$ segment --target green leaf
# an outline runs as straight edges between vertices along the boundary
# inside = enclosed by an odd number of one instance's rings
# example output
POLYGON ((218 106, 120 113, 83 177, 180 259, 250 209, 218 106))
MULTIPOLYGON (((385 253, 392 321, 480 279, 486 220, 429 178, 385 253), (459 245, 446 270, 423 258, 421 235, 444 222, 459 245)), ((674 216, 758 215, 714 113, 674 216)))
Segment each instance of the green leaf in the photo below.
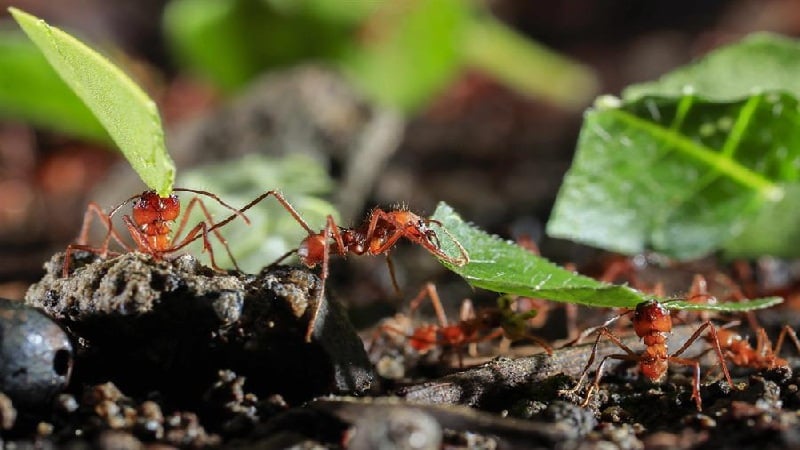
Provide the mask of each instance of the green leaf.
POLYGON ((171 192, 175 170, 174 164, 167 153, 164 141, 164 133, 156 105, 128 76, 102 56, 68 34, 23 11, 12 7, 9 11, 28 36, 39 48, 56 71, 92 111, 147 186, 157 191, 159 195, 166 196, 171 192))
POLYGON ((562 237, 623 253, 637 253, 651 247, 670 256, 687 259, 701 256, 718 248, 742 230, 760 209, 785 197, 783 183, 798 181, 797 166, 800 162, 800 118, 797 100, 789 94, 766 93, 731 102, 714 102, 695 96, 683 96, 679 98, 643 97, 630 101, 602 100, 586 114, 574 160, 559 193, 546 231, 552 236, 562 237))
MULTIPOLYGON (((591 278, 580 275, 560 267, 511 242, 500 239, 464 222, 458 214, 447 204, 441 202, 431 218, 442 222, 445 229, 459 242, 464 246, 469 254, 470 262, 462 267, 454 266, 443 261, 444 265, 467 280, 471 285, 498 292, 598 307, 632 307, 648 298, 645 295, 626 286, 605 284, 591 278)), ((444 233, 438 233, 443 251, 449 255, 458 255, 458 250, 452 240, 444 233)))
POLYGON ((100 142, 110 142, 109 136, 93 114, 75 94, 61 79, 34 44, 20 30, 8 31, 3 29, 0 33, 0 116, 29 122, 37 126, 100 142))
POLYGON ((461 67, 463 59, 461 48, 466 26, 469 22, 471 9, 464 0, 429 0, 418 2, 393 1, 384 3, 385 14, 377 13, 376 23, 372 23, 376 35, 366 41, 344 61, 345 70, 365 92, 380 103, 407 111, 412 111, 424 105, 432 95, 438 92, 454 79, 461 67))
MULTIPOLYGON (((331 10, 331 0, 321 1, 278 0, 264 1, 242 0, 172 0, 168 4, 163 17, 165 33, 174 53, 183 64, 228 92, 235 92, 266 69, 296 65, 311 59, 332 60, 352 44, 351 34, 357 26, 343 17, 333 18, 324 13, 331 10)), ((365 14, 376 5, 361 4, 363 0, 358 0, 360 5, 341 9, 353 14, 365 14)))
POLYGON ((680 97, 688 94, 701 96, 709 100, 725 102, 740 100, 758 93, 773 91, 785 91, 800 99, 800 79, 797 75, 800 71, 800 41, 768 33, 759 33, 750 36, 735 44, 723 47, 707 55, 695 63, 673 71, 656 81, 629 86, 623 93, 623 99, 632 101, 647 96, 680 97))
POLYGON ((595 73, 590 69, 528 38, 495 19, 488 17, 476 17, 467 24, 464 33, 463 51, 465 64, 483 71, 493 78, 518 92, 535 98, 547 100, 559 105, 572 108, 585 108, 597 93, 598 81, 595 73))
POLYGON ((800 243, 800 183, 790 183, 781 186, 785 192, 783 199, 777 202, 770 202, 755 215, 754 220, 750 221, 740 233, 725 243, 723 249, 727 257, 746 257, 767 254, 778 257, 792 258, 798 255, 798 243, 800 243))
POLYGON ((696 310, 726 312, 744 312, 771 307, 779 304, 783 302, 783 297, 766 297, 764 298, 749 300, 724 302, 714 304, 698 303, 681 300, 666 300, 662 302, 664 306, 671 310, 696 310))
POLYGON ((642 301, 661 300, 668 309, 704 310, 738 312, 764 308, 781 303, 784 299, 776 297, 711 304, 691 302, 673 299, 659 299, 651 295, 642 293, 626 286, 606 284, 564 269, 513 243, 487 233, 467 223, 448 205, 441 202, 431 218, 440 221, 447 232, 437 233, 443 250, 447 255, 459 255, 458 248, 450 237, 460 242, 470 255, 470 263, 459 267, 440 260, 447 268, 465 278, 471 285, 497 292, 532 297, 596 307, 616 307, 633 308, 642 301))
MULTIPOLYGON (((183 172, 179 177, 180 186, 212 192, 233 206, 240 207, 248 203, 266 190, 273 189, 280 190, 312 228, 322 230, 328 214, 339 220, 335 208, 321 197, 332 190, 333 183, 325 167, 318 162, 306 156, 294 154, 283 158, 269 158, 256 154, 250 154, 234 161, 202 167, 183 172)), ((307 233, 274 198, 268 197, 245 213, 252 223, 248 224, 238 218, 220 229, 221 234, 227 238, 229 246, 241 269, 249 273, 255 273, 278 258, 297 246, 307 233)), ((223 247, 212 237, 215 258, 220 267, 233 267, 223 247)), ((230 210, 223 208, 217 203, 203 198, 204 204, 217 220, 230 216, 230 210)), ((202 253, 202 241, 194 244, 193 253, 208 265, 208 253, 202 253)), ((193 210, 187 223, 193 225, 205 219, 200 210, 193 210)), ((191 195, 187 193, 182 202, 186 204, 191 195)))

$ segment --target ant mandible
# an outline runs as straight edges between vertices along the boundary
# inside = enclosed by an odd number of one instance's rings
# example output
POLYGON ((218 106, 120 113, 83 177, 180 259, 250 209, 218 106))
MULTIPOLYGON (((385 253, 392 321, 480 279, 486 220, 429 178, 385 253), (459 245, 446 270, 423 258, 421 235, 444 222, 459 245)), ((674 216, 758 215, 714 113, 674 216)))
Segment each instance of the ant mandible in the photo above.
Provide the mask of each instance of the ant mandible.
POLYGON ((590 367, 595 360, 600 337, 605 336, 626 353, 622 354, 612 354, 604 357, 597 368, 593 383, 589 388, 582 406, 588 405, 593 392, 598 389, 604 366, 608 359, 638 362, 641 374, 653 382, 659 382, 667 372, 669 362, 693 368, 692 398, 695 402, 698 411, 702 411, 702 402, 700 394, 700 365, 698 360, 680 357, 701 335, 705 331, 721 366, 725 378, 731 387, 734 386, 723 356, 716 328, 710 321, 703 322, 699 327, 678 350, 670 355, 667 350, 667 341, 672 329, 672 320, 669 310, 657 300, 648 300, 637 305, 633 313, 633 323, 635 332, 642 340, 646 347, 642 353, 638 354, 622 343, 620 339, 605 326, 598 328, 591 355, 579 378, 578 382, 574 388, 563 392, 573 394, 579 389, 590 367))
MULTIPOLYGON (((273 196, 280 203, 308 234, 301 242, 299 246, 283 255, 270 265, 276 265, 293 254, 297 254, 302 264, 310 268, 321 265, 320 286, 305 336, 306 342, 310 342, 315 326, 329 271, 330 254, 345 256, 349 254, 358 255, 385 255, 390 271, 394 288, 399 292, 389 251, 402 237, 420 245, 440 259, 457 266, 463 266, 469 262, 468 253, 453 235, 438 220, 422 217, 404 208, 387 211, 377 208, 371 210, 367 219, 362 225, 356 228, 339 227, 332 216, 327 216, 325 228, 318 232, 314 231, 279 191, 270 190, 257 197, 237 212, 242 213, 269 196, 273 196), (430 225, 437 225, 455 245, 460 253, 458 257, 449 255, 441 250, 438 236, 430 225)), ((208 229, 212 231, 233 220, 236 216, 231 216, 208 229)))
MULTIPOLYGON (((106 213, 94 202, 89 203, 77 243, 70 244, 66 247, 62 276, 68 277, 70 257, 74 251, 82 250, 94 253, 104 258, 118 253, 109 250, 111 238, 127 252, 136 250, 151 255, 157 260, 163 259, 166 255, 180 250, 199 238, 203 239, 204 250, 208 251, 212 266, 216 270, 221 270, 216 263, 208 234, 213 233, 222 244, 237 270, 238 266, 228 246, 227 242, 218 230, 222 223, 214 224, 211 215, 199 196, 192 198, 185 210, 177 230, 172 235, 172 225, 177 219, 181 211, 180 201, 176 194, 172 194, 167 197, 160 197, 155 191, 149 190, 133 196, 114 207, 110 212, 106 213), (112 218, 121 208, 134 200, 132 215, 123 215, 123 221, 135 244, 135 248, 125 243, 113 226, 112 218), (93 247, 87 244, 89 231, 93 217, 99 218, 107 230, 105 238, 100 247, 93 247), (185 237, 179 239, 188 222, 190 213, 196 204, 200 207, 207 221, 202 221, 186 233, 185 237)), ((248 224, 250 220, 240 211, 229 205, 210 192, 185 188, 174 188, 173 191, 193 193, 211 198, 235 213, 224 222, 229 223, 234 217, 241 217, 248 224)))

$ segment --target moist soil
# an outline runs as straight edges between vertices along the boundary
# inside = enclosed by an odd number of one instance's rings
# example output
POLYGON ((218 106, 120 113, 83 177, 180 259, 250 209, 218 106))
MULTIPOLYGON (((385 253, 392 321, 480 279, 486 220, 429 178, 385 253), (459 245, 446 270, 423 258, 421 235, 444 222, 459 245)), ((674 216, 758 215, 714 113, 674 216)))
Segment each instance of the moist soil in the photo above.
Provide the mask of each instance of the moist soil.
MULTIPOLYGON (((787 366, 764 371, 732 367, 734 386, 726 384, 714 359, 703 355, 702 412, 691 398, 691 374, 677 365, 660 384, 641 380, 636 366, 609 358, 597 392, 586 399, 586 384, 572 391, 591 353, 591 343, 558 348, 549 356, 534 346, 517 346, 499 357, 497 342, 482 344, 477 350, 483 361, 458 353, 466 349, 438 348, 422 356, 413 350, 402 333, 387 333, 387 323, 358 335, 340 305, 321 296, 318 276, 304 269, 284 266, 267 267, 258 274, 213 271, 188 255, 158 261, 137 252, 106 259, 78 251, 69 263, 69 276, 62 277, 64 254, 58 253, 46 265, 46 276, 28 289, 24 305, 0 302, 0 356, 16 365, 0 364, 0 435, 7 448, 409 448, 797 448, 800 444, 800 378, 794 375, 798 359, 789 357, 787 366)), ((694 331, 691 325, 678 325, 669 339, 683 343, 694 331)), ((598 347, 599 358, 621 350, 602 339, 598 347)), ((642 345, 621 330, 622 342, 639 352, 642 345)), ((706 353, 701 339, 685 355, 706 353)))

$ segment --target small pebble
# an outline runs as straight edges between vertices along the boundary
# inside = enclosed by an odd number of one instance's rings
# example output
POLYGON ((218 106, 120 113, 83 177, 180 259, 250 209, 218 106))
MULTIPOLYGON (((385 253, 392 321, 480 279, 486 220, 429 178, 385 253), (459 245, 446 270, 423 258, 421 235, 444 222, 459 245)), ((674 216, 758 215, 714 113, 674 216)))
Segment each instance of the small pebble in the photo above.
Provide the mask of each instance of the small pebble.
POLYGON ((66 334, 56 323, 35 308, 27 306, 22 302, 0 298, 0 390, 12 400, 17 409, 38 409, 48 406, 53 398, 65 388, 69 381, 73 363, 72 347, 66 334))
POLYGON ((356 421, 348 437, 347 448, 353 450, 381 449, 390 450, 413 450, 440 449, 442 442, 442 429, 436 420, 430 415, 420 410, 412 408, 399 408, 392 408, 386 416, 366 415, 356 421))

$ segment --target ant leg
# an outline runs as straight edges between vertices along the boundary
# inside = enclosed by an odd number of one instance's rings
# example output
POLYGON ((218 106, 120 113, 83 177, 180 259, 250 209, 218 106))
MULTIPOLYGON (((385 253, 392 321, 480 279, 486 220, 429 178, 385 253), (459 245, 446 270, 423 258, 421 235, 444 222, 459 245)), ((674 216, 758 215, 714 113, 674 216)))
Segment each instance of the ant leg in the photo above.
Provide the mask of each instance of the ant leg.
MULTIPOLYGON (((337 246, 337 250, 343 257, 347 253, 341 233, 338 226, 335 221, 332 215, 328 215, 326 219, 326 228, 331 236, 333 237, 335 242, 337 246)), ((327 239, 325 242, 327 246, 327 239)))
POLYGON ((698 361, 684 358, 677 358, 673 356, 668 357, 668 361, 681 365, 692 367, 693 371, 692 394, 690 399, 694 400, 698 411, 702 411, 702 399, 700 393, 700 365, 698 361))
MULTIPOLYGON (((199 206, 208 223, 212 228, 214 224, 213 218, 201 198, 197 197, 193 197, 190 201, 184 211, 180 224, 173 237, 173 245, 183 231, 188 221, 192 210, 195 205, 199 206)), ((229 258, 236 270, 241 271, 239 266, 229 247, 227 240, 222 235, 218 229, 213 229, 212 232, 217 239, 224 247, 229 258)), ((184 245, 197 239, 199 236, 195 234, 195 237, 184 245)), ((249 223, 249 220, 242 213, 242 217, 249 223)), ((212 265, 216 263, 213 260, 213 256, 211 256, 212 260, 212 265)), ((203 236, 208 232, 204 231, 203 236)), ((182 244, 179 248, 183 246, 182 244)))
POLYGON ((314 232, 296 210, 283 196, 279 191, 271 190, 260 195, 243 207, 239 209, 236 213, 217 223, 211 227, 208 231, 213 231, 225 225, 236 218, 242 215, 247 210, 251 208, 266 198, 271 195, 281 204, 309 235, 315 234, 314 232))
MULTIPOLYGON (((327 244, 331 236, 329 226, 326 226, 323 235, 325 244, 323 247, 323 257, 320 278, 320 286, 315 299, 305 335, 305 342, 310 343, 314 331, 325 292, 325 286, 329 271, 330 246, 327 244)), ((329 215, 329 223, 333 222, 329 215)))
POLYGON ((797 336, 796 332, 788 325, 784 325, 778 338, 777 343, 775 347, 774 354, 777 355, 780 351, 786 335, 788 334, 789 338, 792 340, 798 352, 800 352, 800 341, 797 336))
MULTIPOLYGON (((628 355, 617 355, 620 356, 625 356, 630 358, 630 360, 637 360, 638 358, 635 352, 620 341, 618 337, 611 332, 607 327, 600 327, 593 331, 597 331, 597 337, 594 342, 590 356, 579 377, 579 381, 573 389, 565 390, 561 393, 574 394, 579 389, 597 355, 598 347, 600 339, 605 336, 620 348, 625 351, 628 355)), ((599 377, 596 376, 596 384, 599 384, 599 377)), ((604 360, 612 356, 614 355, 608 355, 604 360)), ((601 372, 600 367, 598 367, 598 372, 601 372)))
MULTIPOLYGON (((341 233, 332 216, 329 215, 323 233, 323 243, 324 241, 321 274, 320 273, 321 284, 314 303, 311 317, 309 321, 305 336, 305 342, 310 343, 314 331, 325 292, 326 281, 329 273, 330 247, 328 243, 332 236, 341 255, 345 255, 346 251, 341 233)), ((280 196, 279 201, 285 202, 285 200, 280 196)), ((292 208, 293 215, 297 214, 292 208)), ((284 206, 291 206, 286 202, 284 206)), ((279 194, 275 194, 277 199, 279 194)))
POLYGON ((599 364, 595 374, 593 382, 587 391, 585 399, 580 406, 583 407, 587 407, 591 399, 592 394, 599 389, 600 380, 601 380, 605 364, 610 359, 615 359, 625 361, 638 361, 639 357, 634 354, 612 354, 604 357, 599 364))
POLYGON ((430 299, 436 315, 439 324, 442 328, 448 326, 448 322, 441 303, 440 297, 438 296, 438 292, 434 284, 429 281, 410 302, 409 305, 409 317, 418 309, 422 302, 426 298, 430 299))
POLYGON ((73 252, 78 251, 84 251, 96 254, 102 258, 105 258, 109 256, 117 256, 121 253, 100 249, 86 245, 74 244, 69 244, 66 248, 64 254, 64 261, 62 267, 62 278, 68 277, 71 258, 73 252))
MULTIPOLYGON (((470 299, 467 298, 462 301, 459 312, 459 319, 460 323, 465 323, 474 320, 476 316, 474 305, 470 299)), ((478 342, 492 340, 503 335, 502 330, 497 330, 491 334, 478 338, 469 339, 467 350, 467 352, 470 356, 475 357, 478 355, 478 348, 477 346, 478 342)))
POLYGON ((196 194, 208 196, 217 202, 222 206, 234 212, 234 214, 239 216, 246 222, 244 223, 250 224, 249 218, 241 211, 228 204, 216 195, 210 192, 205 191, 186 188, 173 188, 173 191, 186 192, 191 192, 196 194))
POLYGON ((585 330, 572 340, 566 343, 563 347, 570 347, 576 345, 581 342, 590 335, 603 329, 608 329, 608 326, 615 322, 624 315, 630 314, 634 311, 626 311, 626 312, 619 314, 608 319, 602 324, 594 327, 589 328, 585 330))
MULTIPOLYGON (((209 229, 208 225, 204 221, 197 224, 180 243, 168 249, 165 253, 172 253, 188 245, 199 238, 202 238, 204 251, 208 252, 212 268, 218 271, 224 271, 224 269, 220 268, 215 261, 214 252, 208 237, 209 229)), ((237 270, 239 270, 239 268, 232 256, 230 255, 237 270)))
POLYGON ((386 262, 389 270, 390 276, 394 291, 398 296, 402 296, 402 292, 397 281, 394 264, 388 251, 385 255, 386 262))
POLYGON ((112 238, 126 251, 131 251, 131 248, 123 241, 118 233, 114 228, 109 215, 104 212, 96 203, 90 201, 85 212, 80 233, 76 243, 68 245, 65 251, 64 262, 62 266, 62 277, 67 278, 69 271, 69 266, 73 252, 79 250, 87 251, 98 255, 102 258, 106 258, 109 253, 108 247, 112 238), (100 247, 92 247, 88 245, 88 235, 91 224, 95 217, 101 220, 107 231, 103 242, 100 247))
POLYGON ((106 236, 101 247, 101 251, 107 251, 110 240, 112 239, 124 249, 129 252, 131 249, 121 238, 117 231, 113 227, 110 216, 102 210, 98 204, 94 202, 90 202, 85 213, 80 233, 76 244, 85 246, 88 242, 88 235, 93 217, 99 218, 106 229, 106 236))
POLYGON ((147 239, 147 237, 133 222, 130 216, 126 215, 122 217, 124 223, 128 229, 129 233, 136 243, 138 251, 149 254, 153 256, 157 256, 157 252, 150 244, 147 239))
POLYGON ((706 321, 697 329, 677 351, 670 355, 670 358, 674 358, 679 356, 691 346, 700 336, 707 327, 711 341, 712 347, 717 357, 726 380, 732 389, 736 389, 728 370, 721 348, 717 332, 715 326, 710 321, 706 321))

